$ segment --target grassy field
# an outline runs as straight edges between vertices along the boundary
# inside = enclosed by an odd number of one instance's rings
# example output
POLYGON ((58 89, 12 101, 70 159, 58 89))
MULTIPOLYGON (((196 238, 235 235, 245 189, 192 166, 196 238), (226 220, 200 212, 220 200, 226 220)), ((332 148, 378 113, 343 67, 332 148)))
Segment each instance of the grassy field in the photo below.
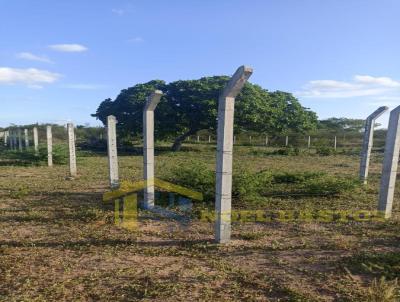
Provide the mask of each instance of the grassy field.
MULTIPOLYGON (((130 301, 147 300, 182 301, 397 301, 399 290, 396 280, 400 275, 400 183, 396 189, 393 219, 383 222, 295 222, 233 223, 233 242, 220 246, 213 243, 213 224, 193 219, 187 224, 161 218, 145 211, 139 212, 139 229, 133 232, 114 225, 112 207, 102 202, 102 194, 108 190, 107 156, 83 154, 78 158, 79 178, 67 181, 67 165, 58 165, 52 168, 41 166, 20 166, 1 161, 0 172, 0 301, 130 301)), ((259 147, 235 147, 234 159, 235 179, 234 209, 295 209, 299 210, 338 209, 376 209, 382 154, 374 154, 371 164, 369 185, 364 188, 356 182, 359 160, 357 155, 350 152, 327 156, 320 156, 303 151, 298 155, 277 155, 275 151, 259 147)), ((205 189, 215 164, 215 150, 213 146, 189 145, 186 150, 175 153, 160 150, 156 157, 156 177, 205 189)), ((119 159, 121 179, 140 180, 142 173, 142 156, 121 155, 119 159)), ((212 199, 196 205, 194 209, 213 208, 212 199)))

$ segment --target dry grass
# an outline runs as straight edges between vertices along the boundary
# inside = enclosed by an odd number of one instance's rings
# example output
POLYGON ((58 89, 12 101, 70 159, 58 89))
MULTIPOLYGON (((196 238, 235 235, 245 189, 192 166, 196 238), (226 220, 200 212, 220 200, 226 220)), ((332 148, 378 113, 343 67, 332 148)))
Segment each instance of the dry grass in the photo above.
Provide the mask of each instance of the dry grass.
MULTIPOLYGON (((368 301, 373 293, 385 288, 387 295, 395 296, 398 289, 393 281, 399 273, 394 262, 397 258, 379 258, 379 264, 359 255, 392 255, 400 252, 400 224, 397 218, 387 222, 341 223, 243 223, 233 225, 233 239, 230 244, 219 246, 213 243, 213 225, 195 220, 187 225, 157 218, 146 212, 139 213, 139 231, 133 232, 114 226, 112 209, 102 203, 102 193, 107 190, 107 163, 105 156, 78 158, 79 176, 75 181, 65 180, 67 168, 63 166, 48 168, 0 166, 0 301, 136 301, 143 300, 186 301, 190 300, 213 301, 368 301), (385 265, 384 261, 392 261, 388 267, 393 268, 384 283, 378 281, 387 269, 381 271, 375 267, 385 265), (362 268, 367 259, 370 270, 362 268)), ((235 167, 245 164, 253 172, 268 168, 280 171, 323 171, 335 175, 357 176, 358 157, 341 155, 324 157, 306 156, 253 156, 247 147, 236 148, 235 167)), ((287 209, 318 208, 375 209, 380 168, 379 161, 373 160, 371 168, 371 182, 367 189, 328 198, 268 198, 261 203, 262 208, 287 209)), ((157 156, 157 175, 161 177, 174 165, 182 165, 194 158, 207 162, 212 168, 216 160, 213 151, 204 148, 199 152, 162 153, 157 156)), ((142 156, 120 156, 120 162, 122 179, 140 179, 142 171, 142 156)), ((396 215, 399 211, 400 192, 397 185, 395 205, 396 215)))

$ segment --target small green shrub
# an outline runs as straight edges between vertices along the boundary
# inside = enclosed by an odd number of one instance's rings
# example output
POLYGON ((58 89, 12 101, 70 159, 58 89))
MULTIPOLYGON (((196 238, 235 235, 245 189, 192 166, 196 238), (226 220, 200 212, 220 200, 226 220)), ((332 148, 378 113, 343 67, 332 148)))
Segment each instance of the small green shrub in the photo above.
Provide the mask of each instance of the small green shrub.
POLYGON ((232 182, 232 195, 237 197, 252 196, 257 193, 260 187, 260 180, 257 176, 256 174, 252 173, 247 170, 243 168, 242 167, 239 171, 235 171, 232 182))
POLYGON ((279 172, 275 174, 274 174, 272 178, 274 183, 302 183, 308 180, 312 179, 319 178, 325 175, 325 173, 319 172, 279 172))
POLYGON ((323 156, 328 156, 336 154, 336 153, 335 149, 330 147, 324 146, 320 146, 316 148, 316 154, 323 156))
POLYGON ((278 155, 293 156, 297 156, 301 154, 301 150, 300 149, 296 147, 297 148, 291 147, 286 147, 288 148, 283 148, 276 150, 271 153, 273 155, 278 155))
POLYGON ((184 165, 176 166, 172 169, 170 176, 168 178, 169 181, 203 193, 205 200, 210 200, 214 198, 215 192, 215 173, 209 169, 206 165, 198 161, 193 160, 188 163, 184 165))
MULTIPOLYGON (((47 164, 47 146, 43 145, 40 145, 37 153, 32 147, 26 150, 20 151, 10 150, 6 150, 1 153, 3 158, 11 161, 13 165, 21 165, 23 166, 47 164)), ((53 164, 67 164, 67 156, 68 154, 67 145, 53 145, 53 164)))
MULTIPOLYGON (((355 189, 359 184, 358 180, 329 176, 322 172, 272 172, 268 170, 264 170, 257 173, 253 173, 244 167, 240 167, 234 170, 232 182, 232 196, 237 200, 258 202, 259 199, 266 195, 285 194, 332 195, 355 189)), ((208 168, 205 164, 197 161, 192 161, 186 165, 173 168, 171 175, 167 177, 169 181, 203 193, 203 195, 206 201, 213 201, 215 194, 215 173, 208 168)))
POLYGON ((355 189, 359 184, 359 183, 356 179, 341 178, 329 176, 318 178, 313 178, 309 179, 304 183, 303 188, 304 192, 311 194, 323 194, 321 195, 330 194, 336 194, 355 189))

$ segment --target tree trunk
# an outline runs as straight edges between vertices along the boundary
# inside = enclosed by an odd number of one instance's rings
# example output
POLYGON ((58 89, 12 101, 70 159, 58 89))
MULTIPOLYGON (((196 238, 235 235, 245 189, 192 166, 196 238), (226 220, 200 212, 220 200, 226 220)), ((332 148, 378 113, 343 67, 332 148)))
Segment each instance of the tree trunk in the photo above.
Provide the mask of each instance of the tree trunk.
POLYGON ((174 142, 171 148, 173 152, 180 150, 183 142, 186 138, 195 133, 197 132, 193 130, 190 130, 185 133, 177 137, 174 142))

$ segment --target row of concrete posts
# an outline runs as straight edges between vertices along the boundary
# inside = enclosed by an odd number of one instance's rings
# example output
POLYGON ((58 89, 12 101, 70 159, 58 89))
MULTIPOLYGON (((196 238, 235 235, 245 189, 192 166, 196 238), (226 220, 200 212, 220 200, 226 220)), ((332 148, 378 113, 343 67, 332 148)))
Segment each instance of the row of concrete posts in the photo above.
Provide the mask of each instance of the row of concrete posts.
MULTIPOLYGON (((252 68, 242 66, 234 74, 219 97, 218 114, 217 147, 215 208, 216 213, 215 238, 217 242, 222 243, 229 242, 231 235, 231 209, 233 145, 234 141, 233 130, 235 99, 252 73, 252 68)), ((400 147, 400 125, 399 120, 400 106, 391 112, 386 142, 381 184, 380 189, 378 210, 383 212, 386 218, 390 217, 391 213, 400 147)), ((154 205, 154 111, 162 96, 162 91, 155 91, 148 97, 143 111, 144 169, 144 179, 147 185, 144 194, 144 208, 151 209, 154 205)), ((375 120, 389 108, 381 107, 372 114, 366 120, 360 167, 360 178, 363 183, 367 182, 369 162, 373 141, 373 133, 375 120)), ((108 116, 108 147, 110 175, 110 184, 113 188, 118 187, 118 162, 116 142, 116 120, 114 116, 108 116)), ((336 150, 337 140, 335 136, 333 144, 336 150)), ((308 137, 308 147, 311 143, 311 137, 308 137)), ((288 137, 286 137, 286 145, 288 145, 288 137)), ((265 143, 268 144, 268 136, 265 143)))
MULTIPOLYGON (((400 105, 390 112, 389 123, 386 137, 382 170, 379 194, 378 203, 378 210, 383 214, 385 218, 391 218, 393 203, 398 164, 400 148, 400 125, 399 121, 400 117, 400 105)), ((360 180, 366 185, 367 183, 370 159, 373 142, 373 135, 375 122, 378 117, 388 110, 388 107, 382 106, 375 111, 366 119, 360 166, 360 180)))
MULTIPOLYGON (((333 146, 334 150, 337 150, 337 136, 334 136, 333 139, 333 143, 332 148, 333 146)), ((307 138, 307 146, 309 150, 311 147, 311 137, 310 134, 307 138)), ((267 146, 269 145, 269 138, 266 134, 264 143, 266 147, 267 146)), ((288 147, 289 145, 289 136, 285 136, 285 146, 288 147)), ((247 141, 251 144, 253 140, 252 136, 250 136, 248 137, 249 141, 247 141)), ((196 141, 197 142, 199 143, 201 141, 200 136, 197 136, 196 141)), ((237 141, 236 136, 234 136, 233 139, 233 140, 234 145, 237 141)), ((211 136, 208 136, 208 143, 211 143, 211 136)), ((190 137, 187 137, 187 141, 190 141, 190 137)))
MULTIPOLYGON (((9 146, 11 150, 16 150, 23 151, 24 148, 28 149, 30 145, 29 134, 29 129, 24 129, 24 141, 22 138, 22 132, 20 128, 12 128, 4 132, 4 142, 5 146, 9 146)), ((76 153, 76 141, 74 129, 74 125, 72 123, 68 123, 67 126, 68 139, 69 155, 69 177, 73 178, 77 176, 76 153)), ((47 152, 48 166, 51 167, 53 166, 53 145, 52 126, 48 125, 46 128, 47 148, 47 152)), ((39 141, 38 128, 34 126, 32 130, 33 134, 33 143, 35 152, 38 153, 39 151, 39 141)))
MULTIPOLYGON (((231 206, 232 184, 233 135, 234 113, 235 99, 252 73, 252 69, 248 67, 242 66, 234 74, 219 97, 218 114, 217 147, 216 182, 216 197, 215 204, 216 214, 215 237, 217 242, 222 243, 229 242, 231 235, 231 206)), ((162 96, 162 91, 155 90, 147 99, 143 112, 143 154, 144 180, 146 184, 144 195, 144 207, 151 210, 154 206, 154 111, 162 96)), ((110 186, 115 189, 119 184, 118 169, 118 162, 116 136, 116 126, 117 122, 115 116, 109 116, 107 120, 109 175, 110 186)))
MULTIPOLYGON (((26 149, 30 148, 29 130, 25 128, 22 135, 22 129, 17 127, 18 128, 14 128, 14 127, 4 131, 3 137, 4 141, 4 145, 9 147, 12 150, 16 150, 23 151, 24 147, 26 149)), ((38 134, 37 129, 35 126, 33 129, 33 136, 34 148, 37 153, 38 151, 38 134)))

